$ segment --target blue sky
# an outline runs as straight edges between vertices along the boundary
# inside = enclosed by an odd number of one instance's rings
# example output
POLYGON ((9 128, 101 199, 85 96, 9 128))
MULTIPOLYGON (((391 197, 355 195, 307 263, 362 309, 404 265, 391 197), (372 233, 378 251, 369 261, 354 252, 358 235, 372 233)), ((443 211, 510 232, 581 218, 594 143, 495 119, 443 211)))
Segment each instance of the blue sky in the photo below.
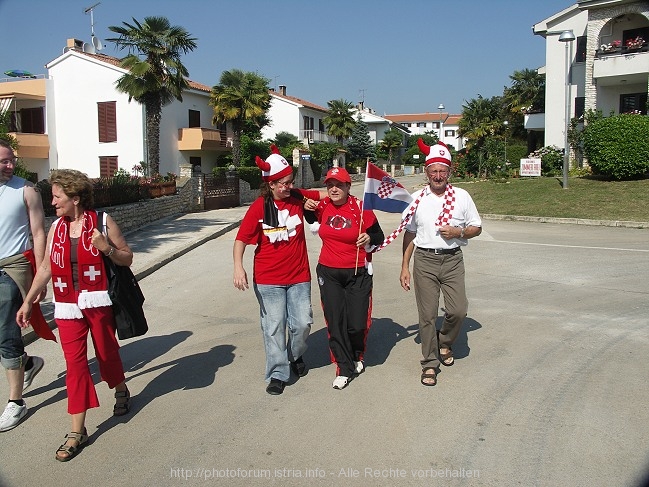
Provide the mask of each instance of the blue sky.
MULTIPOLYGON (((356 103, 361 100, 379 114, 435 112, 442 102, 447 112, 461 113, 463 103, 480 95, 489 97, 502 94, 503 87, 511 85, 509 76, 516 70, 537 68, 545 63, 545 41, 532 33, 532 25, 570 6, 571 2, 564 0, 176 0, 103 0, 94 10, 94 32, 101 39, 113 36, 107 27, 151 15, 165 16, 174 24, 182 26, 198 39, 198 48, 183 59, 192 80, 211 86, 217 84, 222 71, 235 68, 256 72, 271 79, 270 86, 286 85, 288 94, 325 106, 328 100, 343 98, 356 103)), ((0 58, 0 73, 12 69, 21 69, 37 74, 45 73, 44 65, 61 54, 68 37, 90 42, 91 17, 83 11, 99 0, 0 0, 0 23, 3 49, 0 58)), ((104 54, 122 57, 112 44, 105 42, 104 54)))

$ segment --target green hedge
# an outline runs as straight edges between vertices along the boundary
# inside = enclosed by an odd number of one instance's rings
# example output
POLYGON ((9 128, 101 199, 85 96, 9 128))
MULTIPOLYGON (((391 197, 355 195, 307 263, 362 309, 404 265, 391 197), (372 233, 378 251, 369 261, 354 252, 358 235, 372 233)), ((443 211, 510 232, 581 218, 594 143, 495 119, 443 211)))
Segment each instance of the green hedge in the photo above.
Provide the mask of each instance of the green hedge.
POLYGON ((605 118, 595 119, 586 125, 583 134, 584 153, 594 173, 618 180, 643 178, 649 171, 649 117, 637 114, 623 114, 605 118))

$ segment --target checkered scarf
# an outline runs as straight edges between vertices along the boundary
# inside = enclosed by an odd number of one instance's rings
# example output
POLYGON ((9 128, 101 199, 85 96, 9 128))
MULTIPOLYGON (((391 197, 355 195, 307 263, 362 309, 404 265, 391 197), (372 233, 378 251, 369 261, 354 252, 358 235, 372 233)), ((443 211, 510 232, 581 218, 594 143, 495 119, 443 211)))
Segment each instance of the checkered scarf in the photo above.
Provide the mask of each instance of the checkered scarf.
POLYGON ((452 212, 454 208, 455 200, 455 193, 454 189, 451 184, 447 184, 444 195, 444 201, 442 210, 437 219, 435 223, 435 227, 440 227, 448 224, 452 217, 452 212))

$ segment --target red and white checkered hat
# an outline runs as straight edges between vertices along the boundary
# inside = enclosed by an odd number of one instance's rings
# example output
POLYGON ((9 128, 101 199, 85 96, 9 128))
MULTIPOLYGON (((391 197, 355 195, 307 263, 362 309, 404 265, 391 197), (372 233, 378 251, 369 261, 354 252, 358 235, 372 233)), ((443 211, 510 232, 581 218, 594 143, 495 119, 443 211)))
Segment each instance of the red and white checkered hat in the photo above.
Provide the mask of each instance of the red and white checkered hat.
POLYGON ((426 155, 425 164, 427 166, 434 163, 443 164, 451 168, 451 154, 449 149, 442 141, 432 146, 427 146, 424 142, 422 138, 419 138, 417 143, 422 153, 426 155))
POLYGON ((265 161, 258 156, 255 158, 256 165, 261 169, 263 181, 270 182, 278 180, 293 173, 293 169, 286 160, 280 153, 278 148, 273 144, 271 147, 271 154, 265 161))

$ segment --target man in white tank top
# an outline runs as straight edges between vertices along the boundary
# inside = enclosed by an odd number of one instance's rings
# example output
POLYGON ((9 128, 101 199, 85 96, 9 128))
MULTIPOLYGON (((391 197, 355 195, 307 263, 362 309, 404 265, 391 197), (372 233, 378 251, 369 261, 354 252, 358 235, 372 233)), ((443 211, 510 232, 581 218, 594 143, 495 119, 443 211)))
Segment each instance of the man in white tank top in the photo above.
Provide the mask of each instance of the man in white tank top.
POLYGON ((0 432, 7 431, 17 426, 27 413, 27 406, 22 398, 23 390, 30 385, 36 374, 42 369, 44 362, 41 357, 28 357, 25 351, 20 328, 15 319, 17 311, 22 304, 22 296, 29 288, 32 279, 31 264, 26 256, 33 248, 33 255, 37 268, 41 264, 44 254, 46 239, 43 211, 40 195, 32 184, 14 175, 16 158, 12 148, 6 141, 0 139, 0 362, 5 369, 9 387, 9 400, 0 418, 0 432))

